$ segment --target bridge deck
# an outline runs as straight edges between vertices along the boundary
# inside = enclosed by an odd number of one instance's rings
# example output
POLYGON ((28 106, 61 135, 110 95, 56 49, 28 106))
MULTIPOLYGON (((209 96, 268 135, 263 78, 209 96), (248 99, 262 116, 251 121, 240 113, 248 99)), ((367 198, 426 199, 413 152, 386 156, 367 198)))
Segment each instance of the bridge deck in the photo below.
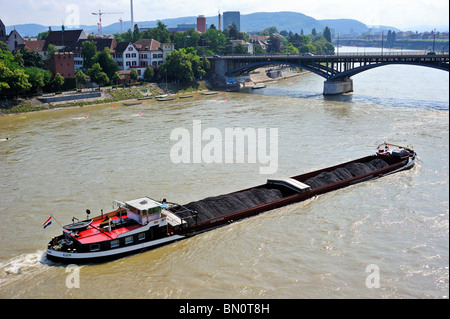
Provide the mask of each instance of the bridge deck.
POLYGON ((430 67, 440 69, 445 71, 449 71, 449 53, 432 55, 420 53, 387 52, 382 54, 378 53, 347 53, 336 55, 318 55, 308 56, 292 54, 273 54, 251 55, 235 55, 213 56, 207 57, 212 60, 220 60, 227 61, 232 67, 225 73, 230 76, 244 74, 246 74, 255 69, 263 66, 277 64, 284 64, 308 70, 317 74, 329 80, 340 80, 372 68, 389 64, 409 64, 430 67))

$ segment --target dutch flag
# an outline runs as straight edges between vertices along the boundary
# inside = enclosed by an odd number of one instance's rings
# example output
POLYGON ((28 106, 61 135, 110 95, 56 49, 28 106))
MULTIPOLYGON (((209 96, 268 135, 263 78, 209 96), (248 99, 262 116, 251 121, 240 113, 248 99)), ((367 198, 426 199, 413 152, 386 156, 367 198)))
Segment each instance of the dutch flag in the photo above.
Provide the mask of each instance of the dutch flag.
POLYGON ((51 224, 52 220, 52 216, 51 215, 43 225, 43 227, 44 229, 51 224))

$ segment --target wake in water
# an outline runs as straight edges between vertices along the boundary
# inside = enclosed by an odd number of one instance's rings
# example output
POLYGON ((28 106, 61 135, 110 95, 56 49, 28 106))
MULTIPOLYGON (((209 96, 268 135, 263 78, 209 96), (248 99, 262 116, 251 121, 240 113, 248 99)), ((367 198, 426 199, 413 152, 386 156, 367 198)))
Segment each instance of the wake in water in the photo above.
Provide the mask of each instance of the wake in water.
POLYGON ((37 252, 33 253, 16 256, 8 260, 4 261, 0 263, 0 287, 13 282, 19 279, 23 279, 23 276, 35 276, 45 271, 50 263, 47 259, 44 251, 38 250, 37 252))

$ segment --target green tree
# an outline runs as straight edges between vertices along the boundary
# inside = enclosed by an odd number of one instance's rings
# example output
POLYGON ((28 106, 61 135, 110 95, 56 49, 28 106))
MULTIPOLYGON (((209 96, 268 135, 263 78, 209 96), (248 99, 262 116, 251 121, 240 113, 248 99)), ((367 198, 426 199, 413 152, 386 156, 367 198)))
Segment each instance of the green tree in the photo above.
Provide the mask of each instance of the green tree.
POLYGON ((263 48, 259 45, 255 45, 257 46, 254 46, 254 54, 264 54, 265 52, 263 48))
POLYGON ((161 43, 167 43, 171 42, 171 35, 170 31, 167 30, 167 26, 165 25, 160 21, 157 22, 157 27, 142 32, 142 38, 147 39, 153 39, 161 43))
POLYGON ((200 39, 200 35, 193 29, 191 29, 184 32, 176 32, 174 35, 174 39, 175 49, 179 49, 183 48, 192 47, 196 48, 199 44, 200 39))
POLYGON ((270 36, 275 34, 278 33, 277 27, 276 26, 273 26, 269 27, 265 29, 261 32, 260 31, 260 35, 270 35, 270 36))
POLYGON ((295 54, 299 54, 299 50, 295 47, 294 47, 292 43, 288 43, 288 44, 285 48, 283 52, 286 53, 295 54))
POLYGON ((302 53, 316 53, 316 47, 311 43, 303 45, 299 48, 299 52, 302 53))
POLYGON ((58 52, 58 49, 53 44, 49 44, 47 48, 47 53, 46 55, 47 59, 51 59, 54 55, 54 53, 58 52))
POLYGON ((28 76, 28 80, 31 85, 31 91, 36 91, 41 89, 50 84, 51 76, 51 75, 50 71, 44 70, 40 68, 36 67, 27 67, 29 68, 25 68, 25 72, 28 76))
POLYGON ((38 33, 37 39, 38 41, 43 40, 45 40, 47 37, 49 33, 49 31, 46 31, 38 33))
POLYGON ((269 44, 267 47, 267 52, 272 53, 281 52, 283 48, 282 44, 278 36, 274 36, 274 35, 269 37, 269 44))
POLYGON ((210 69, 210 63, 208 59, 207 60, 205 56, 202 60, 202 68, 205 72, 205 73, 209 71, 210 69))
POLYGON ((327 25, 324 30, 323 35, 327 41, 331 43, 332 41, 331 35, 331 31, 329 27, 327 25))
POLYGON ((14 61, 22 68, 24 67, 24 63, 23 54, 19 52, 17 52, 14 56, 14 61))
POLYGON ((194 80, 194 73, 192 67, 192 63, 187 56, 186 51, 187 50, 181 49, 179 50, 173 50, 166 58, 165 62, 161 64, 159 74, 162 76, 168 75, 166 76, 171 79, 176 79, 185 82, 194 80))
POLYGON ((142 36, 140 32, 139 28, 137 24, 135 24, 134 27, 133 31, 132 40, 131 42, 135 42, 140 40, 142 37, 142 36))
POLYGON ((65 80, 63 76, 61 76, 58 72, 54 77, 52 81, 52 84, 55 91, 59 91, 62 87, 64 83, 65 80))
POLYGON ((108 84, 110 81, 106 73, 102 71, 102 69, 99 63, 94 63, 90 69, 88 70, 88 74, 90 77, 92 82, 99 84, 108 84))
POLYGON ((115 73, 119 71, 119 67, 117 63, 117 62, 114 61, 109 49, 110 48, 105 48, 104 50, 96 54, 94 58, 93 59, 93 63, 99 63, 103 72, 105 72, 108 77, 108 78, 112 79, 115 73))
POLYGON ((11 88, 9 84, 9 82, 12 76, 13 76, 13 72, 5 65, 3 61, 0 60, 0 93, 5 92, 6 92, 11 88))
POLYGON ((115 72, 111 79, 112 82, 113 80, 113 83, 117 84, 120 79, 120 76, 118 71, 116 72, 115 72))
POLYGON ((76 80, 77 86, 80 85, 85 85, 87 82, 87 75, 81 70, 77 70, 75 74, 75 78, 76 80))
POLYGON ((204 34, 203 34, 205 38, 205 42, 207 42, 210 50, 216 54, 220 54, 224 52, 227 40, 225 34, 218 30, 209 28, 204 34))
POLYGON ((31 85, 28 80, 29 76, 25 73, 23 67, 19 64, 24 62, 22 61, 17 61, 8 48, 7 45, 0 41, 0 90, 1 94, 8 95, 17 95, 21 93, 24 93, 31 89, 31 85))
POLYGON ((154 72, 153 68, 149 65, 148 64, 144 72, 143 76, 146 81, 149 82, 152 80, 154 76, 154 72))
POLYGON ((90 69, 95 62, 95 58, 97 54, 97 49, 95 43, 92 40, 83 42, 82 47, 83 65, 84 69, 86 70, 90 69))
POLYGON ((24 67, 35 67, 42 68, 43 66, 43 62, 40 54, 37 52, 31 51, 23 48, 20 50, 20 54, 21 52, 24 63, 24 67))
POLYGON ((242 44, 241 43, 237 43, 239 44, 235 45, 233 50, 235 54, 248 54, 248 48, 242 44))
POLYGON ((130 78, 134 80, 138 80, 138 74, 136 70, 135 69, 131 69, 130 74, 130 78))

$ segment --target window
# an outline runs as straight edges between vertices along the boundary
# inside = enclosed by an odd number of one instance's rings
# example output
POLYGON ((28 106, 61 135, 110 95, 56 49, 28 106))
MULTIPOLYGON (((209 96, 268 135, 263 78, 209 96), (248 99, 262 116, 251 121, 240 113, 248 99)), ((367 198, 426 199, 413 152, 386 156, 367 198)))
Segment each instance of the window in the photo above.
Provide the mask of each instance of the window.
POLYGON ((128 60, 126 63, 126 66, 130 66, 131 64, 130 60, 129 62, 128 60))
POLYGON ((99 251, 100 249, 100 245, 98 244, 93 244, 91 245, 90 246, 90 251, 99 251))
POLYGON ((126 54, 126 58, 130 58, 131 55, 128 53, 126 54))
POLYGON ((133 51, 133 47, 129 47, 128 50, 129 51, 133 51))
POLYGON ((132 57, 135 58, 136 57, 136 53, 132 53, 132 57))
POLYGON ((137 63, 136 61, 132 61, 132 65, 134 66, 138 64, 137 63))
POLYGON ((125 237, 125 244, 128 244, 133 243, 133 236, 127 236, 129 237, 125 237))
POLYGON ((140 241, 145 239, 145 233, 140 233, 138 237, 138 238, 140 241))
POLYGON ((153 54, 153 58, 157 58, 157 54, 153 54))
POLYGON ((112 240, 110 246, 111 244, 111 248, 114 248, 119 246, 119 244, 120 244, 118 239, 116 240, 112 240))

